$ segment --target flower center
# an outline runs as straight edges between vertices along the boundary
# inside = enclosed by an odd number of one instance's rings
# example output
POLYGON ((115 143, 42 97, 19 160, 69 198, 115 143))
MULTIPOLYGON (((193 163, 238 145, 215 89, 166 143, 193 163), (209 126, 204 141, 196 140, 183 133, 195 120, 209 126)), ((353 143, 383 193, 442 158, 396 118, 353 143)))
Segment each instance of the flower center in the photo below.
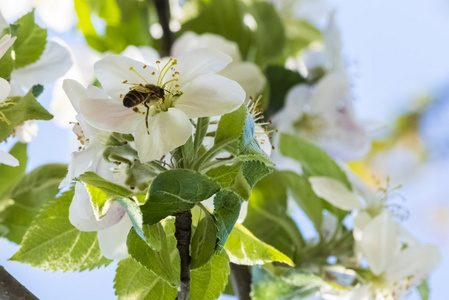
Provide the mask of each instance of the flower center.
POLYGON ((321 137, 323 133, 327 126, 325 119, 324 119, 318 115, 306 113, 303 113, 298 120, 293 123, 293 127, 298 131, 299 135, 308 140, 316 140, 321 137))

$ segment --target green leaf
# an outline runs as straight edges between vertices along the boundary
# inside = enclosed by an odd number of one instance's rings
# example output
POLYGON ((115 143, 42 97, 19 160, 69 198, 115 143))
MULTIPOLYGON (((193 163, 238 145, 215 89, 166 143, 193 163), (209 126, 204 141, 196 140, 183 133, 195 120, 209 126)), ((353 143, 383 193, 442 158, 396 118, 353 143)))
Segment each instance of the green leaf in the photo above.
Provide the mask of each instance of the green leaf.
POLYGON ((191 244, 190 248, 191 256, 191 269, 195 269, 201 267, 209 261, 213 255, 215 251, 217 239, 217 228, 213 216, 206 210, 202 209, 200 213, 200 219, 196 227, 191 239, 191 244))
POLYGON ((250 7, 250 12, 254 18, 257 24, 257 29, 254 34, 255 34, 254 41, 255 41, 254 46, 256 50, 256 61, 260 64, 266 64, 267 60, 271 59, 277 55, 281 54, 285 44, 286 39, 285 38, 284 28, 278 13, 272 3, 255 1, 250 7))
POLYGON ((134 228, 139 236, 143 239, 149 242, 150 245, 156 244, 157 245, 159 241, 153 238, 152 232, 145 233, 143 227, 143 219, 141 211, 139 205, 133 200, 125 197, 121 197, 116 200, 126 211, 132 223, 134 228))
POLYGON ((6 238, 15 243, 20 244, 21 240, 33 221, 33 219, 38 213, 42 206, 53 199, 59 192, 58 186, 65 176, 67 172, 67 165, 63 164, 49 164, 38 167, 24 176, 12 191, 8 193, 7 198, 11 203, 7 208, 0 213, 0 222, 9 228, 9 232, 6 238))
POLYGON ((337 164, 334 160, 333 161, 324 150, 314 145, 294 136, 288 134, 282 133, 280 137, 280 151, 282 155, 292 158, 300 163, 305 173, 310 176, 324 176, 336 179, 345 184, 348 189, 352 190, 351 184, 349 182, 346 175, 337 164))
POLYGON ((308 217, 313 223, 317 231, 320 232, 322 222, 323 200, 314 193, 310 183, 305 177, 297 174, 290 171, 282 171, 278 173, 281 178, 285 180, 285 184, 292 193, 295 200, 302 210, 308 217))
POLYGON ((16 97, 12 98, 0 103, 0 142, 5 140, 14 132, 14 128, 19 125, 28 120, 49 120, 54 117, 38 103, 31 90, 23 97, 16 97))
POLYGON ((150 40, 147 4, 142 1, 128 0, 125 5, 124 0, 103 0, 99 1, 81 0, 75 0, 75 8, 79 21, 79 27, 83 33, 89 46, 100 52, 111 51, 118 53, 122 52, 128 45, 145 46, 150 45, 150 40), (99 26, 98 31, 93 24, 101 24, 97 19, 97 23, 91 20, 96 17, 99 17, 106 23, 104 27, 99 26))
POLYGON ((260 265, 272 262, 281 262, 292 266, 294 265, 290 258, 285 255, 273 247, 263 242, 256 237, 246 228, 240 224, 235 224, 235 226, 228 238, 224 247, 232 263, 243 265, 260 265))
POLYGON ((34 20, 34 11, 31 11, 17 20, 13 25, 18 25, 16 33, 17 38, 12 47, 15 53, 15 69, 21 68, 32 63, 36 62, 45 50, 47 34, 47 30, 43 29, 36 24, 34 20))
POLYGON ((225 251, 222 251, 211 258, 208 263, 199 268, 195 269, 191 271, 191 290, 189 298, 191 300, 212 300, 217 299, 226 287, 228 280, 228 275, 230 274, 229 259, 225 251))
POLYGON ((10 149, 9 153, 16 158, 19 162, 19 166, 15 167, 7 166, 9 165, 0 164, 0 173, 4 179, 0 181, 0 199, 4 198, 10 190, 12 190, 24 175, 27 163, 27 144, 18 142, 10 149))
POLYGON ((236 222, 238 218, 240 211, 241 204, 243 200, 240 196, 235 193, 231 191, 226 189, 222 189, 215 195, 214 202, 214 216, 216 220, 218 241, 217 246, 219 251, 223 248, 229 235, 233 229, 236 222))
POLYGON ((12 47, 10 47, 6 52, 0 59, 0 77, 6 79, 10 79, 10 76, 14 68, 14 61, 12 57, 12 47))
POLYGON ((214 140, 215 145, 227 140, 237 140, 242 136, 246 118, 247 114, 246 108, 243 104, 240 108, 230 113, 223 115, 220 119, 217 129, 215 137, 215 142, 214 140))
POLYGON ((169 170, 159 174, 154 180, 150 188, 148 199, 145 204, 141 207, 145 224, 154 224, 168 216, 180 212, 190 210, 197 203, 207 199, 217 192, 220 188, 219 184, 212 179, 195 171, 183 169, 177 169, 175 170, 169 170))
POLYGON ((113 183, 104 179, 95 173, 93 172, 86 172, 77 178, 82 182, 83 182, 89 194, 93 209, 94 214, 97 220, 99 220, 105 216, 114 201, 118 200, 120 198, 129 196, 132 193, 128 189, 119 185, 113 183))
POLYGON ((300 51, 306 47, 313 42, 321 39, 321 31, 316 28, 306 21, 295 18, 290 18, 286 17, 288 18, 283 18, 284 27, 286 32, 287 42, 287 50, 290 55, 294 57, 298 55, 300 51))
POLYGON ((285 69, 284 67, 272 65, 267 67, 265 72, 268 82, 270 93, 269 101, 268 105, 264 111, 265 120, 269 119, 284 106, 285 100, 286 95, 290 88, 297 84, 306 82, 305 78, 302 77, 298 72, 285 69))
POLYGON ((21 247, 18 252, 13 255, 10 260, 26 263, 44 270, 55 271, 81 271, 87 269, 91 269, 109 264, 111 261, 103 257, 99 248, 96 232, 82 232, 75 228, 70 222, 68 217, 69 213, 69 207, 74 194, 74 188, 64 193, 59 197, 51 201, 45 205, 33 221, 22 242, 21 247))
POLYGON ((430 291, 428 283, 428 281, 426 280, 421 283, 421 284, 417 286, 417 289, 419 293, 422 300, 428 300, 429 298, 430 291))
POLYGON ((113 183, 101 177, 93 172, 86 172, 77 178, 84 183, 95 187, 102 190, 104 193, 110 197, 117 196, 127 197, 133 193, 126 188, 122 186, 113 183))
POLYGON ((275 268, 272 270, 258 266, 252 267, 252 274, 251 299, 258 300, 284 299, 289 300, 298 299, 302 299, 315 292, 324 284, 321 278, 311 274, 303 273, 295 269, 275 268))
POLYGON ((115 293, 118 297, 119 300, 142 300, 165 299, 175 299, 178 293, 176 288, 172 287, 158 276, 148 270, 132 258, 119 261, 114 280, 115 293))
POLYGON ((41 95, 44 89, 43 85, 39 84, 35 85, 34 85, 31 90, 32 90, 32 93, 35 98, 36 98, 41 95))
POLYGON ((248 212, 243 225, 250 230, 251 233, 264 242, 274 247, 292 259, 297 265, 300 260, 300 253, 306 245, 296 224, 289 216, 287 210, 287 192, 283 180, 276 171, 261 180, 254 188, 249 201, 248 212))
MULTIPOLYGON (((178 251, 176 247, 177 240, 174 236, 175 229, 174 224, 174 220, 170 219, 165 221, 163 230, 154 231, 159 234, 159 239, 161 242, 160 250, 154 250, 137 234, 134 228, 130 231, 127 240, 128 253, 137 261, 149 271, 155 274, 173 287, 178 287, 180 280, 179 271, 180 273, 180 260, 178 251)), ((157 226, 161 226, 159 223, 157 226)))
POLYGON ((246 57, 252 41, 252 31, 243 23, 244 16, 247 11, 246 5, 240 1, 236 0, 228 0, 224 1, 220 0, 212 0, 200 2, 199 15, 195 18, 188 21, 183 24, 181 30, 181 34, 188 31, 192 31, 200 34, 208 32, 220 35, 227 39, 237 43, 243 56, 246 57))
POLYGON ((230 166, 225 165, 209 170, 206 174, 217 181, 222 188, 227 188, 235 192, 245 200, 247 200, 250 196, 252 187, 261 179, 272 171, 272 170, 262 163, 255 161, 243 161, 230 166))
POLYGON ((207 132, 209 125, 209 121, 210 121, 209 117, 203 117, 198 119, 196 127, 194 142, 194 155, 198 156, 198 151, 199 151, 202 145, 202 143, 207 132))

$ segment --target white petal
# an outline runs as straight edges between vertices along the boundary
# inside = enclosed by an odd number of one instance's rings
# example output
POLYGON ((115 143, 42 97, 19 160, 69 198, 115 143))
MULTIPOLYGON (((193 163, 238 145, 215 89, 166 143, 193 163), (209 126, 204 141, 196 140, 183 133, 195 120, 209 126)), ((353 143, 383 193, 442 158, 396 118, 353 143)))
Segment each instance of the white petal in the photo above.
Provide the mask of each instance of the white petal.
POLYGON ((17 37, 11 37, 11 35, 9 34, 7 34, 0 39, 0 58, 2 57, 11 46, 13 44, 17 37))
POLYGON ((372 220, 365 228, 363 232, 362 237, 359 243, 362 253, 366 258, 370 268, 375 275, 379 275, 385 271, 389 264, 393 263, 392 259, 397 255, 401 247, 401 242, 399 233, 399 225, 393 221, 388 212, 384 212, 372 220))
POLYGON ((0 78, 0 102, 4 101, 8 96, 10 92, 11 88, 11 87, 7 80, 0 78))
POLYGON ((219 51, 230 56, 234 61, 241 61, 241 56, 237 44, 226 39, 219 35, 208 33, 203 34, 199 35, 193 32, 186 32, 174 42, 173 47, 172 45, 171 53, 174 57, 178 57, 184 53, 197 49, 202 48, 211 48, 219 51))
POLYGON ((131 45, 130 45, 121 53, 122 55, 130 58, 147 64, 154 65, 156 61, 160 59, 158 52, 154 49, 150 47, 143 47, 145 46, 138 47, 131 45))
POLYGON ((144 119, 144 116, 135 112, 130 108, 125 107, 121 102, 110 99, 104 98, 94 98, 80 99, 80 107, 81 113, 88 123, 97 128, 106 131, 125 133, 132 133, 135 129, 137 124, 144 119))
POLYGON ((64 180, 60 183, 59 189, 70 183, 72 179, 86 172, 92 161, 96 158, 102 153, 104 149, 98 143, 92 142, 82 151, 72 152, 70 162, 68 166, 68 172, 64 180))
POLYGON ((176 58, 178 62, 175 68, 180 74, 178 83, 182 88, 188 83, 193 80, 197 77, 201 75, 212 73, 216 73, 224 69, 232 60, 232 58, 225 54, 216 50, 208 48, 201 48, 183 54, 176 58))
POLYGON ((339 181, 328 177, 320 177, 310 177, 309 180, 315 193, 320 197, 331 203, 333 205, 344 210, 350 210, 362 208, 362 204, 356 194, 352 192, 345 186, 339 181))
POLYGON ((256 64, 248 62, 233 62, 220 72, 218 74, 235 81, 240 84, 245 91, 248 96, 252 96, 257 99, 258 94, 261 92, 265 85, 266 81, 265 77, 260 69, 256 64))
POLYGON ((239 215, 237 221, 239 224, 243 223, 247 215, 248 209, 248 201, 243 201, 241 206, 240 209, 239 215))
POLYGON ((189 118, 193 118, 211 116, 219 116, 233 111, 241 106, 245 99, 245 91, 236 82, 221 76, 213 74, 209 74, 196 77, 183 91, 183 94, 175 104, 175 107, 185 112, 189 118))
POLYGON ((120 221, 126 213, 122 206, 118 202, 114 202, 109 209, 106 215, 99 221, 96 220, 88 192, 82 183, 76 183, 75 188, 75 194, 72 200, 72 202, 69 208, 69 219, 72 225, 82 231, 97 231, 112 226, 120 221))
POLYGON ((284 107, 278 113, 273 116, 272 120, 279 130, 285 131, 289 131, 292 126, 292 124, 300 118, 309 99, 311 94, 310 87, 303 84, 299 84, 292 87, 287 93, 284 107))
POLYGON ((35 139, 38 133, 39 128, 37 122, 34 120, 29 120, 27 121, 26 121, 20 125, 15 127, 15 135, 18 140, 23 143, 28 143, 35 139))
POLYGON ((48 42, 44 51, 40 58, 34 63, 13 71, 11 75, 11 79, 14 83, 19 85, 27 91, 34 85, 39 84, 44 85, 55 81, 69 70, 72 65, 72 59, 69 50, 59 42, 51 41, 48 42))
POLYGON ((73 107, 78 114, 80 114, 80 103, 81 99, 83 99, 87 98, 87 89, 78 82, 74 80, 70 79, 65 79, 63 82, 63 88, 73 107))
POLYGON ((3 164, 8 165, 14 167, 19 166, 19 161, 14 157, 10 154, 4 151, 1 151, 0 149, 0 164, 3 164))
POLYGON ((393 262, 390 263, 387 267, 385 276, 389 279, 393 281, 404 279, 410 276, 413 276, 413 281, 418 283, 426 278, 434 271, 441 261, 441 253, 435 245, 429 245, 417 244, 417 245, 409 247, 399 253, 393 262))
POLYGON ((321 116, 326 123, 325 130, 317 144, 326 150, 332 157, 344 160, 353 160, 361 158, 369 151, 371 143, 368 134, 360 122, 356 119, 353 107, 353 99, 349 87, 349 82, 346 74, 342 72, 332 72, 327 75, 318 83, 309 100, 311 114, 321 116))
POLYGON ((137 127, 135 134, 135 145, 141 161, 146 162, 161 158, 165 154, 184 144, 188 140, 192 133, 192 125, 184 112, 175 108, 169 108, 168 112, 160 112, 153 117, 149 118, 149 135, 144 121, 143 120, 137 127))
POLYGON ((373 218, 364 210, 359 210, 354 217, 353 234, 354 238, 356 241, 360 241, 362 237, 363 233, 363 231, 367 225, 371 222, 373 218))
POLYGON ((141 62, 121 55, 109 55, 94 64, 94 69, 95 73, 103 88, 107 93, 110 96, 114 98, 120 99, 120 95, 125 95, 133 85, 131 84, 143 84, 150 83, 155 84, 157 80, 158 70, 141 62), (126 79, 128 83, 123 83, 126 79), (132 67, 134 71, 129 69, 132 67), (155 75, 151 74, 155 71, 155 75))
POLYGON ((341 36, 340 31, 335 19, 335 10, 329 14, 329 18, 328 25, 324 33, 324 37, 325 51, 327 59, 327 68, 335 70, 343 70, 343 64, 341 52, 341 36))
POLYGON ((126 213, 120 222, 108 228, 98 231, 97 235, 101 252, 106 258, 111 259, 115 259, 120 260, 129 257, 126 242, 128 234, 132 226, 132 222, 126 213))

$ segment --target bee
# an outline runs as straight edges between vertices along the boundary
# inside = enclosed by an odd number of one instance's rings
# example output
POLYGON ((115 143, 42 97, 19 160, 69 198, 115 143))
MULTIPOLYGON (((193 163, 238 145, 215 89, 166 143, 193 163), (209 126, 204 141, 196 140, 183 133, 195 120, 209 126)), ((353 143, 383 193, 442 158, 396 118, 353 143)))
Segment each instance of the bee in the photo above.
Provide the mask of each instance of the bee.
POLYGON ((146 123, 147 133, 149 134, 148 120, 150 104, 159 101, 164 103, 165 90, 161 87, 151 84, 138 84, 131 88, 131 89, 123 98, 123 105, 128 108, 133 108, 133 110, 137 112, 138 110, 136 106, 143 104, 146 108, 146 123))

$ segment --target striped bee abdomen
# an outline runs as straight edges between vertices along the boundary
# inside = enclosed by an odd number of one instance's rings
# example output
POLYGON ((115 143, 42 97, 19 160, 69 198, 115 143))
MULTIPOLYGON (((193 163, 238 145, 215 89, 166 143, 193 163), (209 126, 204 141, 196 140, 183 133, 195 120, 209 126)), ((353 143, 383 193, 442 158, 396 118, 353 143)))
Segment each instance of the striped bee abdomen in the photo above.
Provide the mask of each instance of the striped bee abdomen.
POLYGON ((144 102, 148 99, 149 95, 148 93, 138 92, 140 91, 135 90, 131 90, 124 96, 123 101, 123 105, 126 107, 130 108, 138 105, 144 102))

